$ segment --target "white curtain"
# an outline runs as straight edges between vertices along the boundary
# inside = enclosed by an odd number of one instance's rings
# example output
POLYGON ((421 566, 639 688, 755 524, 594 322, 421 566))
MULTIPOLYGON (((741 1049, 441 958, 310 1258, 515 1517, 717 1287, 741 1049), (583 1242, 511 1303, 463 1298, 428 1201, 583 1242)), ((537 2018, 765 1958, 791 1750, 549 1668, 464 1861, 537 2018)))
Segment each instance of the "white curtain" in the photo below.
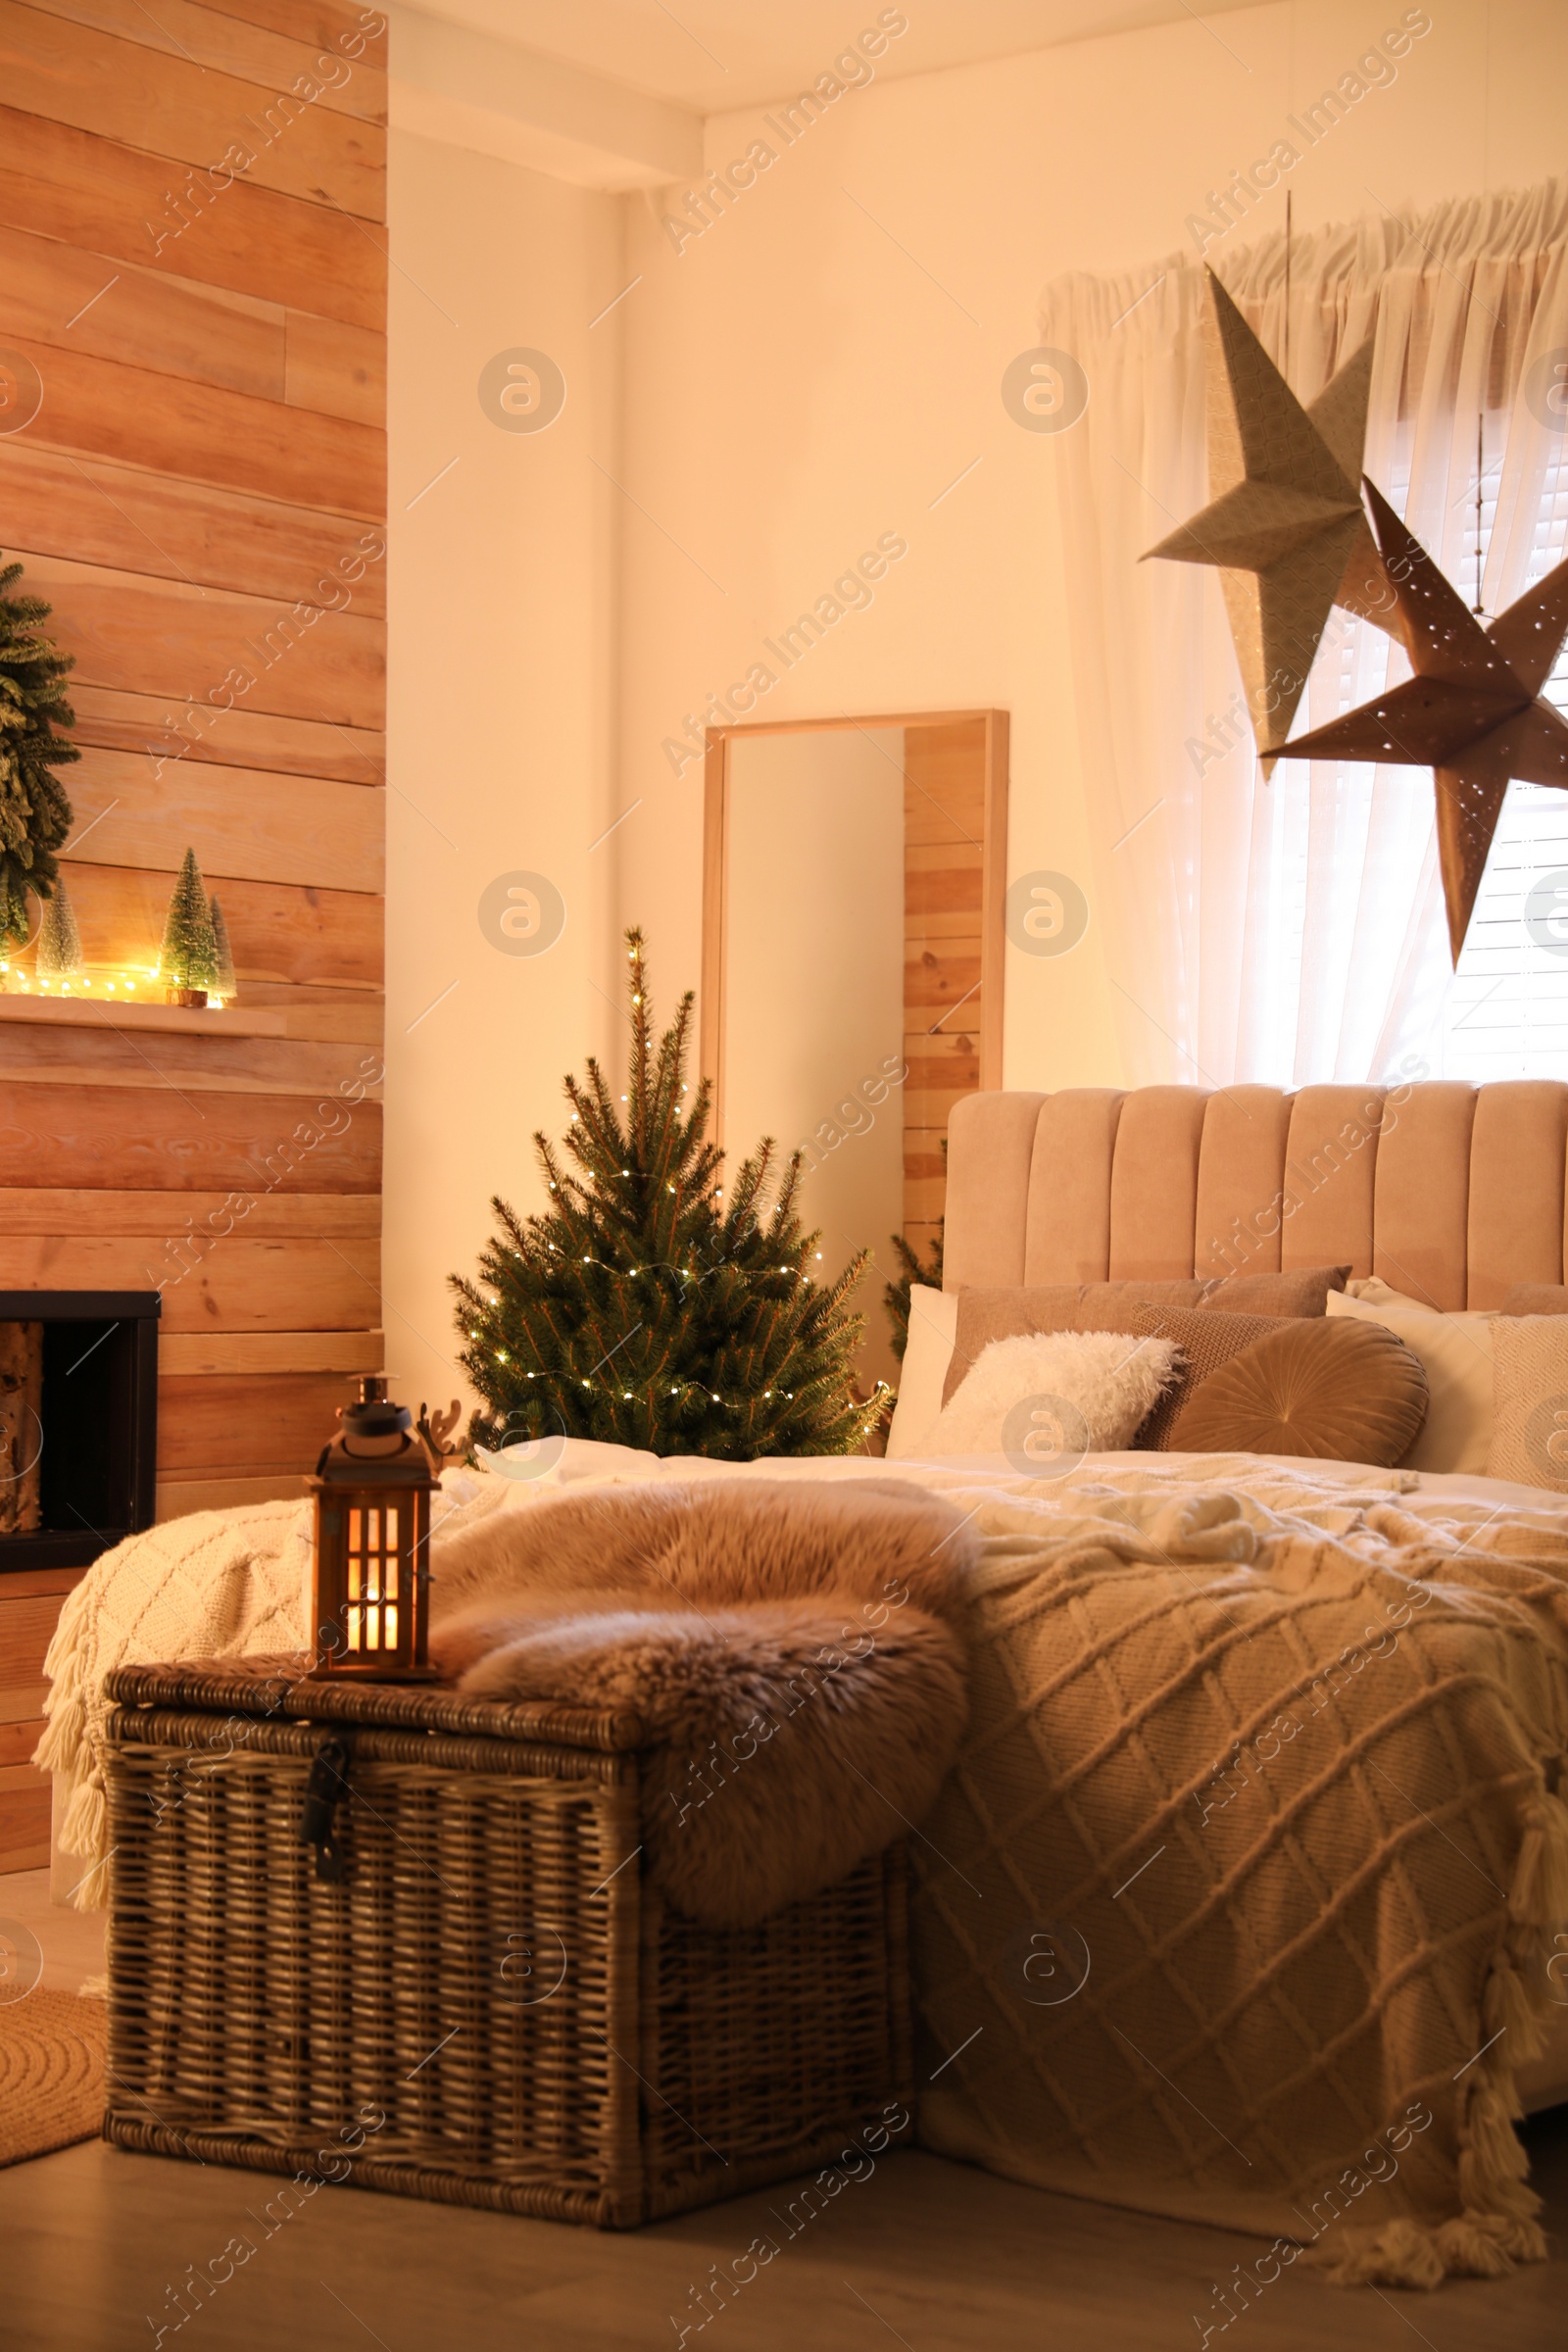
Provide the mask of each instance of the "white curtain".
MULTIPOLYGON (((1095 861, 1090 897, 1104 942, 1128 1081, 1219 1084, 1251 1078, 1285 1085, 1383 1077, 1439 1032, 1450 976, 1438 868, 1431 770, 1282 761, 1265 784, 1247 722, 1218 580, 1209 567, 1138 558, 1206 501, 1201 265, 1187 254, 1108 281, 1073 274, 1045 294, 1041 341, 1076 356, 1089 377, 1089 407, 1053 444, 1077 725, 1095 861)), ((1377 340, 1364 467, 1457 587, 1475 602, 1477 416, 1484 417, 1487 509, 1485 612, 1494 615, 1563 553, 1541 519, 1553 506, 1568 423, 1552 362, 1568 359, 1568 180, 1517 194, 1454 200, 1402 222, 1386 215, 1295 237, 1290 255, 1289 381, 1306 403, 1370 332, 1377 340)), ((1336 610, 1295 725, 1303 733, 1409 672, 1385 634, 1336 610)), ((1210 247, 1208 258, 1277 364, 1285 326, 1284 230, 1241 251, 1210 247)))

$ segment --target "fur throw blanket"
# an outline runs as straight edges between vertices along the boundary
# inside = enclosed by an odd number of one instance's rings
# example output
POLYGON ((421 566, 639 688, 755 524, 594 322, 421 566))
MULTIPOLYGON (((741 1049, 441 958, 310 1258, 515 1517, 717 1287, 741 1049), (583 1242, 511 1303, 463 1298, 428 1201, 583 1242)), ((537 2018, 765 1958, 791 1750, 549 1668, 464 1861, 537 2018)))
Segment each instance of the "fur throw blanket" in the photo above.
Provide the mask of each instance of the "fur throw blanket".
POLYGON ((494 1511, 441 1545, 432 1576, 432 1660, 469 1694, 631 1709, 659 1741, 645 1778, 643 1831, 652 1874, 677 1908, 707 1925, 748 1925, 832 1883, 917 1821, 933 1801, 964 1731, 963 1583, 977 1546, 961 1515, 938 1495, 886 1479, 843 1485, 678 1483, 569 1491, 525 1510, 494 1511))

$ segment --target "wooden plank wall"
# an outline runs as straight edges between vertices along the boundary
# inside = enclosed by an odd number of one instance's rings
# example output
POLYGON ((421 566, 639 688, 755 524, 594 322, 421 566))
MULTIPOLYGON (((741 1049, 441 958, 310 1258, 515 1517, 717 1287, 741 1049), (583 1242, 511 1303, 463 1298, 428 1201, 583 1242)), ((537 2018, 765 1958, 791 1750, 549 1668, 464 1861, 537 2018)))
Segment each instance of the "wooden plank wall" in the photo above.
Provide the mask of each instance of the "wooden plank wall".
MULTIPOLYGON (((384 755, 385 472, 385 23, 373 10, 308 0, 0 0, 0 428, 43 395, 28 422, 0 432, 0 546, 54 607, 57 637, 77 659, 71 688, 84 759, 65 775, 77 820, 64 862, 88 960, 152 965, 175 870, 188 843, 223 904, 234 951, 239 1002, 220 1014, 0 997, 0 1287, 161 1288, 165 1302, 160 1357, 159 1514, 296 1492, 355 1370, 377 1367, 384 755)), ((0 1657, 22 1638, 16 1610, 58 1604, 0 1583, 0 1657)), ((26 1847, 14 1791, 4 1783, 0 1853, 26 1847)))
POLYGON ((0 1872, 36 1868, 49 1861, 49 1786, 28 1762, 43 1728, 42 1705, 46 1686, 42 1664, 64 1597, 84 1571, 26 1571, 7 1577, 0 1589, 0 1872))
POLYGON ((953 1104, 980 1085, 982 920, 986 817, 986 720, 982 716, 950 724, 906 727, 905 757, 906 884, 905 1054, 908 1068, 905 1099, 905 1235, 923 1259, 936 1237, 945 1202, 946 1165, 942 1146, 953 1104))

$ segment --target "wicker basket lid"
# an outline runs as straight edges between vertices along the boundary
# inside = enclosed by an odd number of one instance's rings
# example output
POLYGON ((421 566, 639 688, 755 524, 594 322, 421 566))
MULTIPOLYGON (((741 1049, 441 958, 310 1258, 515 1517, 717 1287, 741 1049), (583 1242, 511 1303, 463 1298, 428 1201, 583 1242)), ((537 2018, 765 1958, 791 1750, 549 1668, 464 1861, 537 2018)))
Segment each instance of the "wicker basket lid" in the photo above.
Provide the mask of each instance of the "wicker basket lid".
POLYGON ((108 1697, 123 1706, 151 1706, 286 1720, 306 1720, 435 1731, 621 1753, 646 1744, 647 1733, 637 1714, 537 1702, 511 1703, 471 1697, 440 1685, 331 1683, 306 1678, 298 1656, 258 1656, 233 1659, 122 1665, 111 1671, 104 1682, 108 1697))

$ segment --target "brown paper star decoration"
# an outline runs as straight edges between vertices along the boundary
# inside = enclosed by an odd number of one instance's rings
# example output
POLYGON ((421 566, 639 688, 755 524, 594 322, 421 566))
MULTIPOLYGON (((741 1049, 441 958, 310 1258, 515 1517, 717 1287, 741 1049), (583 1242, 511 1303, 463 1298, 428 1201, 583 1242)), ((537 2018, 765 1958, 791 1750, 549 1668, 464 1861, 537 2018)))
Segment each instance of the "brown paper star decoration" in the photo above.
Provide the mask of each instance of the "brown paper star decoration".
POLYGON ((1398 607, 1415 675, 1370 703, 1288 744, 1284 756, 1434 766, 1440 852, 1452 959, 1457 964, 1509 779, 1568 788, 1568 722, 1539 695, 1568 634, 1568 562, 1561 563, 1485 629, 1371 483, 1365 484, 1382 554, 1398 607))
POLYGON ((1336 603, 1396 633, 1396 605, 1357 496, 1373 358, 1372 340, 1363 343, 1308 408, 1300 404, 1211 270, 1204 322, 1207 345, 1207 427, 1210 503, 1147 555, 1218 566, 1256 744, 1267 775, 1283 747, 1330 612, 1336 603))

